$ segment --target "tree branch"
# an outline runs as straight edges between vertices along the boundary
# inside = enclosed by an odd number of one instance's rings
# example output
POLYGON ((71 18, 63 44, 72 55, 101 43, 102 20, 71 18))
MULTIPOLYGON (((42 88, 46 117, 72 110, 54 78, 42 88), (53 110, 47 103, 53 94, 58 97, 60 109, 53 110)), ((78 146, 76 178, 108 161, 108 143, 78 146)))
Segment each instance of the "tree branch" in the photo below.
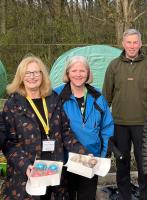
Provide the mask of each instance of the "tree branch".
POLYGON ((139 18, 146 13, 147 13, 147 10, 145 10, 145 11, 139 14, 134 18, 134 22, 139 18))
POLYGON ((131 8, 135 5, 135 1, 137 0, 132 0, 130 3, 129 7, 128 5, 128 17, 132 11, 133 8, 131 8))
POLYGON ((105 22, 107 20, 105 19, 101 19, 94 16, 89 16, 89 17, 99 21, 101 21, 105 22))

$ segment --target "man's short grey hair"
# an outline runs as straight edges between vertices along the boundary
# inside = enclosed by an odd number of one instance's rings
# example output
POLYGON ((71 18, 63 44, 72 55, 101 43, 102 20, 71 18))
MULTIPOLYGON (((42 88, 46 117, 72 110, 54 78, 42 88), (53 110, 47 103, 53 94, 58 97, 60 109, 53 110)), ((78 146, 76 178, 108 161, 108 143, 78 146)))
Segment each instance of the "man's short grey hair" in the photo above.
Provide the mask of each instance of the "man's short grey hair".
POLYGON ((127 30, 123 33, 123 40, 126 36, 133 35, 138 35, 138 36, 141 42, 141 34, 138 30, 134 29, 129 29, 127 30))

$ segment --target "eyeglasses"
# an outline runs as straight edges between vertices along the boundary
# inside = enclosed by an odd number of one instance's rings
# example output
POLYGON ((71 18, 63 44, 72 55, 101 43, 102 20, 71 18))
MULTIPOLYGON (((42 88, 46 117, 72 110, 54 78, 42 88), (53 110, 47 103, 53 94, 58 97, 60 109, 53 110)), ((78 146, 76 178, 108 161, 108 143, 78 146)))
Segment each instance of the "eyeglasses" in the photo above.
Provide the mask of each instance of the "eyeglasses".
POLYGON ((32 71, 26 71, 25 73, 25 77, 31 77, 31 74, 36 77, 39 77, 40 76, 42 71, 36 71, 30 72, 32 71))

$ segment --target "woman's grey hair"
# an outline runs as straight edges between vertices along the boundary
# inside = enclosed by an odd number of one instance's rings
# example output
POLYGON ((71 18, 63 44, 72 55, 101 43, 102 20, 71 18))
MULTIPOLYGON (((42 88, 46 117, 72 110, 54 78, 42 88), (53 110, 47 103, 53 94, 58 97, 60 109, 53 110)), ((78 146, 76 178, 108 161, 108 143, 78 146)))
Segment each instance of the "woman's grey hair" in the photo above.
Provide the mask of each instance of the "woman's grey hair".
POLYGON ((127 30, 123 33, 123 40, 126 36, 133 35, 138 35, 138 36, 141 42, 141 34, 138 30, 134 29, 129 29, 127 30))
POLYGON ((87 83, 89 84, 93 82, 93 77, 92 73, 90 69, 90 67, 87 60, 84 56, 74 56, 70 58, 67 60, 67 61, 64 72, 63 77, 63 82, 66 83, 70 82, 69 75, 68 77, 69 70, 74 64, 79 62, 83 64, 83 66, 87 69, 88 73, 86 84, 87 83))

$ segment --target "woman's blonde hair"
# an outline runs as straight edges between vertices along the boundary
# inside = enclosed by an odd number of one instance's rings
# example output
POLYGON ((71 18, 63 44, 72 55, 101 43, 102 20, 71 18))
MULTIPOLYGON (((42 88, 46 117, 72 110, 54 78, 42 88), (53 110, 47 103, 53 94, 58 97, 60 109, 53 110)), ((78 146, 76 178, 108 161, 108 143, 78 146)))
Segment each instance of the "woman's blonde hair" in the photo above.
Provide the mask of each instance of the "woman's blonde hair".
POLYGON ((37 63, 40 68, 40 70, 42 73, 42 82, 40 86, 40 93, 41 97, 44 97, 50 94, 51 92, 51 84, 49 78, 47 69, 45 65, 40 58, 33 55, 23 58, 22 60, 18 66, 14 79, 13 79, 12 83, 9 84, 6 89, 8 94, 12 94, 12 93, 16 92, 24 96, 28 95, 26 93, 25 87, 23 81, 28 64, 33 62, 37 63))
POLYGON ((66 83, 70 82, 69 75, 68 77, 69 70, 72 66, 74 64, 79 62, 83 64, 83 66, 87 69, 88 73, 88 74, 87 78, 86 83, 90 83, 89 84, 93 82, 93 77, 92 73, 90 69, 90 67, 85 57, 83 56, 74 56, 70 58, 69 58, 66 64, 66 65, 63 76, 63 82, 66 83))

